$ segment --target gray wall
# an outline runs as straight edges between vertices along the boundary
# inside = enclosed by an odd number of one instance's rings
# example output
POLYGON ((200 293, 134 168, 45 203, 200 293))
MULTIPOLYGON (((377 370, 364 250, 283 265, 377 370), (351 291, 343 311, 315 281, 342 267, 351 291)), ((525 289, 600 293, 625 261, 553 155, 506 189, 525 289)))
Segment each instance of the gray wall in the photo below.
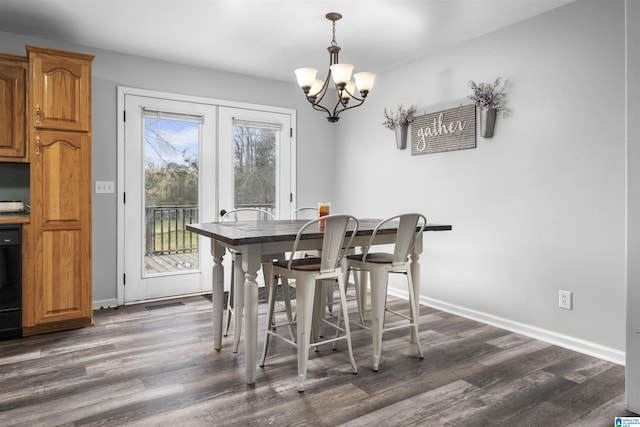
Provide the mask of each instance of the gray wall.
POLYGON ((620 361, 625 357, 625 163, 624 0, 575 2, 548 13, 380 75, 369 105, 340 124, 337 141, 338 181, 353 183, 352 191, 338 191, 338 202, 355 214, 382 216, 402 211, 423 211, 430 222, 453 224, 453 232, 428 234, 422 261, 422 302, 620 361), (416 103, 420 111, 438 111, 437 106, 457 101, 467 103, 468 81, 491 82, 499 75, 510 80, 507 99, 512 112, 508 117, 498 119, 493 139, 478 138, 476 149, 417 156, 395 149, 394 133, 381 126, 383 108, 416 103), (573 291, 574 310, 558 309, 559 289, 573 291))

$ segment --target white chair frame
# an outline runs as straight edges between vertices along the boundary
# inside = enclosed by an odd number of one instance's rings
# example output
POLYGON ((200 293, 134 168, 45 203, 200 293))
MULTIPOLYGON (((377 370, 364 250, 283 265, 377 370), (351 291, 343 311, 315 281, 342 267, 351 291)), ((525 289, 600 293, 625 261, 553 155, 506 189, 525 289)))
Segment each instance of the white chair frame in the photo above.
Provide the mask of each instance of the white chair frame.
POLYGON ((319 217, 319 209, 316 207, 299 207, 293 211, 291 215, 291 219, 314 219, 319 217))
POLYGON ((359 271, 368 272, 370 276, 371 294, 371 329, 373 348, 373 370, 378 371, 381 358, 382 346, 382 336, 385 331, 406 328, 411 328, 416 338, 416 347, 419 358, 423 359, 423 354, 418 337, 418 302, 414 294, 413 281, 408 258, 416 240, 422 233, 426 225, 426 217, 419 213, 407 213, 389 217, 379 222, 372 234, 368 245, 364 247, 362 254, 352 255, 347 256, 347 268, 345 272, 345 283, 349 276, 349 272, 353 270, 360 317, 365 328, 362 304, 366 301, 362 296, 368 290, 362 289, 358 276, 359 271), (394 311, 393 313, 409 321, 403 324, 385 328, 385 311, 391 311, 386 308, 386 303, 388 283, 388 273, 406 273, 408 283, 409 305, 409 316, 394 311), (399 221, 396 239, 393 253, 370 253, 369 251, 379 231, 383 226, 392 221, 399 221))
POLYGON ((359 223, 358 219, 350 215, 331 215, 309 221, 298 232, 288 261, 273 262, 273 271, 270 277, 272 281, 277 277, 294 279, 296 291, 296 341, 291 340, 277 332, 277 327, 290 326, 293 322, 288 318, 286 323, 276 324, 276 328, 271 328, 274 312, 274 283, 269 286, 268 316, 265 328, 264 348, 259 366, 264 367, 270 337, 277 337, 297 348, 298 374, 298 391, 302 393, 307 373, 308 352, 312 344, 316 348, 321 344, 334 342, 334 349, 337 340, 346 340, 353 374, 358 372, 353 354, 344 282, 345 272, 341 264, 345 249, 349 247, 358 229, 359 223), (312 337, 312 327, 315 302, 321 298, 322 292, 321 282, 325 280, 337 280, 340 294, 341 315, 335 323, 322 318, 321 322, 336 329, 335 337, 321 340, 317 337, 312 337), (321 228, 321 224, 324 224, 321 258, 294 258, 303 233, 313 227, 321 228), (341 327, 340 317, 344 318, 344 327, 341 327), (347 234, 349 234, 348 244, 344 245, 347 234))

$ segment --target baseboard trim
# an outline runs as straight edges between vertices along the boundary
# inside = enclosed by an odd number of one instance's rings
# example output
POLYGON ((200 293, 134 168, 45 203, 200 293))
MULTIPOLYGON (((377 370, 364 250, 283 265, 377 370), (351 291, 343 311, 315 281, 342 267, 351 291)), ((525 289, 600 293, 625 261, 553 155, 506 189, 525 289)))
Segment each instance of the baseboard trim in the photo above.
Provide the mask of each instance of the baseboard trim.
POLYGON ((118 306, 117 301, 117 299, 113 298, 114 299, 100 300, 96 300, 92 302, 92 309, 95 310, 111 308, 114 308, 118 306))
MULTIPOLYGON (((493 326, 543 341, 598 358, 623 366, 625 365, 625 352, 584 340, 503 318, 482 312, 470 309, 435 299, 421 296, 420 303, 437 309, 487 324, 493 326)), ((395 289, 389 288, 389 293, 402 298, 408 299, 408 293, 395 289)))

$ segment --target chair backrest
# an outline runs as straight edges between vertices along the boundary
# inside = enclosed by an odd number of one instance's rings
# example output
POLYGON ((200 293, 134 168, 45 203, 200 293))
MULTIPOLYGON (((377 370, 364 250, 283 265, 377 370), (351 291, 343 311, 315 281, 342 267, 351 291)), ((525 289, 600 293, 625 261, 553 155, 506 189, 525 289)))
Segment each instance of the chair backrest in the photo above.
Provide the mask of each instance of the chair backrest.
POLYGON ((426 217, 419 213, 404 213, 406 214, 395 215, 382 220, 376 226, 372 234, 369 244, 363 257, 363 261, 366 261, 366 257, 368 253, 368 248, 371 248, 376 235, 384 225, 392 221, 398 221, 398 226, 394 248, 392 266, 398 266, 404 264, 410 252, 413 248, 415 241, 423 231, 426 225, 426 217))
POLYGON ((269 212, 261 209, 255 208, 238 208, 227 212, 221 217, 221 221, 226 222, 249 221, 268 221, 274 219, 273 215, 269 212))
POLYGON ((335 270, 338 266, 340 261, 344 255, 344 251, 351 246, 351 243, 357 232, 359 227, 359 222, 357 218, 351 215, 337 214, 314 219, 306 223, 298 232, 293 247, 288 266, 290 270, 294 258, 293 254, 298 250, 298 245, 302 237, 306 231, 313 227, 318 232, 323 234, 323 238, 322 251, 320 256, 321 260, 320 272, 327 272, 335 270))
POLYGON ((316 207, 301 207, 296 209, 292 212, 291 219, 314 219, 319 217, 319 209, 316 207))

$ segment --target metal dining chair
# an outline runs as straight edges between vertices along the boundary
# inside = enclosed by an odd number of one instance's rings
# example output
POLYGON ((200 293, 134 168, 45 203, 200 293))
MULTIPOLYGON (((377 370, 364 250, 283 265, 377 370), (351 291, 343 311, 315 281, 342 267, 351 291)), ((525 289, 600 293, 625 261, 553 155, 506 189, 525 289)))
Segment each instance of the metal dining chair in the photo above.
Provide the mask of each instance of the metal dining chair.
POLYGON ((313 219, 319 217, 319 209, 316 207, 301 207, 297 208, 292 212, 291 219, 313 219))
POLYGON ((228 211, 221 211, 221 217, 222 221, 226 222, 235 221, 233 222, 244 221, 269 221, 274 219, 273 214, 268 211, 258 208, 238 208, 228 211))
MULTIPOLYGON (((234 318, 234 352, 238 351, 239 344, 241 336, 243 313, 235 311, 235 299, 243 296, 244 277, 241 263, 236 261, 240 254, 234 251, 230 251, 232 258, 232 262, 230 286, 227 299, 227 315, 225 321, 224 331, 223 335, 227 337, 232 317, 234 318)), ((270 221, 274 219, 273 215, 269 212, 258 208, 239 208, 222 213, 221 221, 226 222, 251 221, 270 221)), ((277 258, 284 258, 284 254, 269 255, 263 260, 262 267, 266 287, 269 282, 268 278, 271 268, 271 262, 277 258)), ((282 290, 285 295, 285 305, 289 316, 291 316, 290 300, 287 289, 282 290)))
MULTIPOLYGON (((311 219, 318 218, 320 211, 318 207, 299 207, 292 212, 291 219, 311 219)), ((333 305, 334 281, 325 282, 325 286, 323 291, 326 295, 327 305, 328 311, 332 313, 333 305)), ((307 250, 296 253, 296 258, 313 256, 320 257, 320 251, 318 250, 307 250)))
POLYGON ((349 247, 358 229, 359 221, 351 215, 330 215, 310 220, 300 229, 296 236, 289 260, 277 261, 273 263, 273 271, 270 277, 272 283, 268 288, 268 315, 265 327, 264 347, 259 366, 264 367, 270 338, 277 337, 297 348, 298 376, 297 390, 302 393, 307 373, 308 354, 311 346, 317 348, 322 344, 334 342, 334 347, 338 340, 346 340, 353 374, 358 372, 353 354, 344 282, 344 274, 340 262, 344 255, 345 247, 349 247), (320 320, 321 324, 331 326, 337 330, 334 338, 326 338, 312 337, 312 324, 315 301, 322 296, 322 280, 337 280, 339 289, 341 313, 337 320, 330 321, 323 316, 320 320), (275 283, 272 282, 276 277, 295 279, 297 320, 293 322, 289 319, 284 323, 275 323, 275 329, 270 326, 274 320, 275 283), (294 258, 304 234, 310 230, 323 233, 321 257, 294 258), (278 328, 291 325, 294 322, 296 326, 296 340, 294 341, 279 333, 278 328), (344 327, 341 327, 340 316, 344 321, 344 327), (348 237, 348 245, 344 244, 348 237))
POLYGON ((377 224, 370 238, 369 244, 365 246, 362 254, 347 255, 347 268, 345 274, 345 283, 350 271, 354 271, 354 279, 358 302, 358 309, 362 320, 364 311, 362 293, 368 291, 361 286, 356 270, 369 273, 371 290, 371 324, 370 328, 363 326, 371 330, 373 347, 373 370, 378 372, 381 356, 383 332, 404 328, 411 328, 415 336, 417 353, 422 360, 423 354, 418 337, 418 302, 414 294, 413 281, 408 257, 417 238, 419 238, 426 225, 426 219, 424 215, 417 213, 407 213, 386 218, 377 224), (386 303, 389 273, 404 273, 407 278, 409 301, 409 315, 387 309, 386 303), (370 253, 369 251, 378 233, 388 224, 393 221, 398 222, 396 238, 393 253, 370 253), (407 321, 385 328, 385 312, 391 312, 407 321))
MULTIPOLYGON (((291 219, 296 220, 302 220, 304 219, 309 220, 314 219, 319 217, 319 209, 316 207, 301 207, 294 210, 291 215, 291 219)), ((300 258, 308 256, 319 256, 319 251, 315 250, 304 250, 306 251, 301 251, 295 254, 295 258, 300 258)))

